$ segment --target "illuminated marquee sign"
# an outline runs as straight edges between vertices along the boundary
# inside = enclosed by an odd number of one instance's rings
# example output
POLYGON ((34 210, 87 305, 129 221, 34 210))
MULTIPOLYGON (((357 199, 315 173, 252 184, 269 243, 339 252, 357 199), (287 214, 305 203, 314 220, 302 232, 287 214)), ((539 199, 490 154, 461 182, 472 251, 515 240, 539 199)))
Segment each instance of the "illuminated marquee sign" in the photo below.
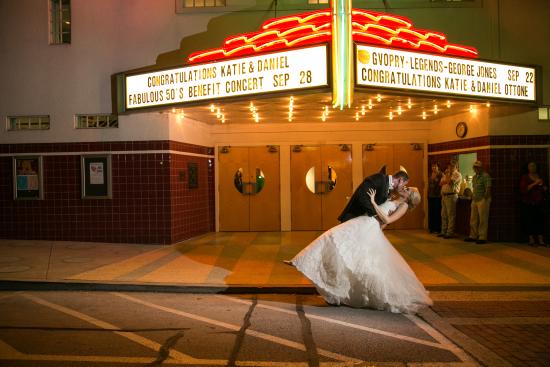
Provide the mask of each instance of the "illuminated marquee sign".
POLYGON ((431 92, 441 94, 448 94, 532 102, 536 101, 536 68, 502 64, 404 51, 361 45, 356 46, 356 85, 361 86, 389 88, 431 92))
POLYGON ((327 45, 292 50, 217 62, 126 76, 125 81, 125 102, 127 110, 179 103, 186 103, 206 100, 282 91, 328 86, 327 45))

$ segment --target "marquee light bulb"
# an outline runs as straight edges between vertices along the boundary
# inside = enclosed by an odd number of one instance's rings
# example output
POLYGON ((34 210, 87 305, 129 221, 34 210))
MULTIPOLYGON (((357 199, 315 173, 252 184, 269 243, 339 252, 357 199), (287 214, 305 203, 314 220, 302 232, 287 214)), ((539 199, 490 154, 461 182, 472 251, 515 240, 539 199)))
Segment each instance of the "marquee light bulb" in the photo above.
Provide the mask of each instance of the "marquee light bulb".
POLYGON ((372 100, 370 98, 368 101, 368 108, 371 109, 373 108, 372 100))
POLYGON ((449 108, 451 107, 451 101, 449 100, 447 100, 446 107, 449 108))
POLYGON ((361 115, 363 115, 363 117, 366 113, 365 105, 362 105, 361 108, 361 115))
POLYGON ((411 110, 412 106, 411 98, 408 98, 408 101, 407 106, 409 110, 410 108, 411 110))
POLYGON ((211 104, 210 107, 210 112, 213 113, 214 113, 215 109, 215 105, 213 104, 211 104))
POLYGON ((393 111, 390 111, 389 114, 389 120, 393 120, 393 111))
POLYGON ((434 104, 434 112, 433 110, 434 114, 438 114, 438 108, 437 104, 434 104))
POLYGON ((377 96, 377 102, 381 102, 382 98, 382 97, 379 93, 377 96))
POLYGON ((491 105, 491 104, 488 100, 486 103, 486 107, 490 107, 491 105))
POLYGON ((356 112, 355 115, 355 120, 358 121, 359 121, 359 112, 356 112))
POLYGON ((422 119, 425 120, 426 120, 426 113, 424 110, 422 113, 422 119))
POLYGON ((402 108, 400 104, 398 107, 397 113, 398 111, 398 115, 401 115, 402 113, 402 108))

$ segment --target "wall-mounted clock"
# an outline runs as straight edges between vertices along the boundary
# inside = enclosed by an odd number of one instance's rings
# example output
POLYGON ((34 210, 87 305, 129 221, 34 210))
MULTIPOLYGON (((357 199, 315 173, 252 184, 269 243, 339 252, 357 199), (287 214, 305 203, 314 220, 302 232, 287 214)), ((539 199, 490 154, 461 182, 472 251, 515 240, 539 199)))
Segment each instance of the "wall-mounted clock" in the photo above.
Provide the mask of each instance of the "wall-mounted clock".
POLYGON ((459 122, 456 126, 456 134, 459 138, 463 138, 466 136, 468 128, 466 122, 459 122))

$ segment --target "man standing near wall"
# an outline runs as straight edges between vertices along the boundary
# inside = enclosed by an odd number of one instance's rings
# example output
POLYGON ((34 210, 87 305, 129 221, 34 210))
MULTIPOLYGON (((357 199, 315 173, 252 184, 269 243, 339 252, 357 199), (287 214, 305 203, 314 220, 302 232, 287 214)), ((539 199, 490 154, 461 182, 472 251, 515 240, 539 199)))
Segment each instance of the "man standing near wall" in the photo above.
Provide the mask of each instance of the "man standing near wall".
POLYGON ((488 221, 491 198, 491 178, 488 173, 485 172, 481 161, 476 161, 473 166, 475 173, 472 183, 473 192, 471 206, 470 229, 470 235, 464 240, 467 242, 475 242, 478 244, 483 244, 487 242, 488 221))
POLYGON ((447 239, 455 237, 455 227, 456 207, 460 185, 462 181, 462 176, 458 170, 456 159, 452 159, 449 164, 440 182, 441 188, 441 194, 442 206, 441 215, 442 219, 441 228, 441 232, 438 236, 447 239))

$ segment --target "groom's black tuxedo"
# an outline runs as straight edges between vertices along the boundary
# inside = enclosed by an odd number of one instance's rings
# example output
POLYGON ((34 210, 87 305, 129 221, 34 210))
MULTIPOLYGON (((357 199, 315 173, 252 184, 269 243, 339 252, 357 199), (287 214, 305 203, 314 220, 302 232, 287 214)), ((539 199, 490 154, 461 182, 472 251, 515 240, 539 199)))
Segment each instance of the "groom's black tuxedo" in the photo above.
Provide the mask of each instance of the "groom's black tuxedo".
POLYGON ((369 216, 375 216, 376 212, 370 200, 368 193, 367 194, 368 189, 376 189, 375 202, 378 204, 382 204, 388 199, 389 189, 389 178, 385 173, 385 166, 383 169, 383 173, 377 173, 364 179, 360 186, 356 189, 349 202, 338 218, 339 222, 344 222, 355 217, 366 214, 369 216))

